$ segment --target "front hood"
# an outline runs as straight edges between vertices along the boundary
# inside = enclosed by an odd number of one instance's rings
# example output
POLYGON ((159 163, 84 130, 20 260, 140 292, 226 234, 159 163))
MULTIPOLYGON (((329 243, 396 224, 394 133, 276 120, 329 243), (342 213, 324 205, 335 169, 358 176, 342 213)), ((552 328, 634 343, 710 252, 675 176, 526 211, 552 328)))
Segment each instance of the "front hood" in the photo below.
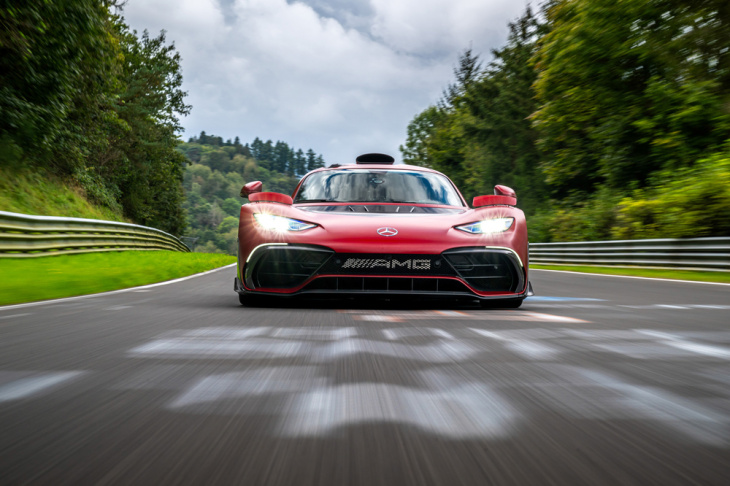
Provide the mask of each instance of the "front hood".
POLYGON ((242 214, 242 227, 249 229, 241 234, 242 241, 250 240, 244 246, 260 244, 266 240, 294 244, 321 245, 343 253, 377 253, 424 254, 440 253, 454 247, 488 246, 515 248, 515 239, 527 241, 524 231, 524 216, 521 210, 507 206, 472 209, 464 208, 445 208, 421 206, 401 206, 401 211, 395 212, 392 205, 367 205, 369 211, 362 211, 362 206, 350 210, 346 204, 330 210, 331 206, 288 206, 264 203, 245 205, 242 214), (245 222, 252 219, 253 212, 267 212, 317 224, 317 228, 272 236, 261 230, 254 224, 249 225, 245 222), (516 218, 514 226, 503 233, 492 235, 474 235, 458 230, 453 227, 485 219, 509 216, 516 218), (389 207, 388 212, 379 212, 382 207, 389 207), (258 236, 251 239, 252 231, 258 236))

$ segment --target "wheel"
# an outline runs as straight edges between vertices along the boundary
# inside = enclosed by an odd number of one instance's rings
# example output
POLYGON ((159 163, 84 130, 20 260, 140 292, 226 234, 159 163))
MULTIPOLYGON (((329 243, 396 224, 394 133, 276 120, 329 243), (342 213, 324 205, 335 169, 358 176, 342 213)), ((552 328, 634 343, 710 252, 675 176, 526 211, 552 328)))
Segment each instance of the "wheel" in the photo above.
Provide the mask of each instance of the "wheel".
POLYGON ((265 304, 266 298, 262 296, 258 296, 253 294, 247 293, 239 293, 238 295, 240 304, 247 307, 259 307, 265 304))
POLYGON ((519 308, 522 304, 524 299, 503 299, 501 300, 480 300, 480 304, 482 308, 489 309, 514 309, 519 308))

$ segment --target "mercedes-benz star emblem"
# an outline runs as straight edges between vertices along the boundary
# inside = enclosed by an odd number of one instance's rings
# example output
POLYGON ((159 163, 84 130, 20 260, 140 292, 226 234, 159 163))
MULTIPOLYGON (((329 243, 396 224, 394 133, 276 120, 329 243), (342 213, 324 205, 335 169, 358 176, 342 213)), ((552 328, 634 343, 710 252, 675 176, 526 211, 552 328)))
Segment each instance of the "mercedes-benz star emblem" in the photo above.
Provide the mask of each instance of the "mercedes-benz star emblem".
POLYGON ((387 227, 377 228, 377 233, 382 236, 389 237, 394 236, 398 234, 398 232, 395 228, 387 227))

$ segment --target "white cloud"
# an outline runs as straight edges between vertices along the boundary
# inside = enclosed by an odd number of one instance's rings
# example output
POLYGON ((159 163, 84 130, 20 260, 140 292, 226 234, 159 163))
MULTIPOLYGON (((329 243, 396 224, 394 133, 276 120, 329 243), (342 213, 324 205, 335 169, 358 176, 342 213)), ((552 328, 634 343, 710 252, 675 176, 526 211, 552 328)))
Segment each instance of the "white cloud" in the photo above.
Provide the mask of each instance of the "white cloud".
POLYGON ((476 52, 487 54, 490 48, 498 47, 506 35, 506 24, 525 9, 521 2, 470 0, 371 0, 369 5, 363 0, 344 12, 342 0, 194 0, 129 0, 124 13, 131 26, 139 30, 146 28, 153 34, 165 28, 169 41, 174 41, 183 59, 184 89, 189 92, 188 103, 193 105, 192 115, 183 120, 187 137, 203 130, 228 138, 238 135, 245 142, 257 137, 285 141, 295 147, 312 148, 330 162, 348 162, 364 151, 384 151, 399 158, 398 145, 404 141, 407 123, 419 112, 436 101, 443 87, 451 81, 451 71, 460 53, 471 44, 476 52))

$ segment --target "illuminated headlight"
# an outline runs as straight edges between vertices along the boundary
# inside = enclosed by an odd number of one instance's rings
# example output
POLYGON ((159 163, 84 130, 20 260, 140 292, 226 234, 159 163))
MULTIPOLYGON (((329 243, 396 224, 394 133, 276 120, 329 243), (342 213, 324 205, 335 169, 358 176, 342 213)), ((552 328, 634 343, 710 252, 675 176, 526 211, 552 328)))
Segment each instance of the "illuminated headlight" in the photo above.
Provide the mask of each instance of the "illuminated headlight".
POLYGON ((498 218, 485 220, 461 226, 456 226, 456 229, 472 234, 491 234, 503 232, 509 229, 512 225, 515 219, 510 217, 508 218, 498 218))
POLYGON ((279 232, 296 231, 300 231, 312 228, 318 225, 309 223, 285 217, 261 213, 256 213, 254 216, 257 222, 264 228, 268 230, 279 232))

